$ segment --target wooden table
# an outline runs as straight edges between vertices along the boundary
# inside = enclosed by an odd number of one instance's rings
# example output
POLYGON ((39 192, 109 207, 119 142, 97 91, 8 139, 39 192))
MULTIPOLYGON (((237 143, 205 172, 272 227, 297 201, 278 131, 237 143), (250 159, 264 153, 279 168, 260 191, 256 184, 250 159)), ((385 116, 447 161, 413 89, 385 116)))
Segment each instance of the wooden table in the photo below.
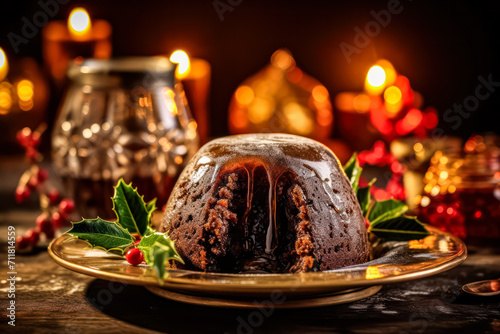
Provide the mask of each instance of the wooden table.
POLYGON ((2 313, 0 333, 156 333, 278 333, 350 332, 357 333, 430 333, 446 331, 475 333, 488 332, 500 332, 500 297, 480 298, 469 296, 461 292, 461 285, 473 281, 500 277, 500 255, 484 251, 471 254, 464 264, 452 270, 429 278, 386 286, 376 295, 354 303, 312 309, 290 310, 275 310, 268 316, 255 316, 255 311, 201 307, 184 304, 160 298, 141 287, 108 282, 69 271, 57 265, 44 250, 30 255, 17 255, 16 308, 16 328, 9 326, 6 320, 7 294, 9 286, 6 281, 7 263, 6 247, 7 227, 13 224, 19 233, 33 226, 37 214, 36 203, 16 205, 12 199, 16 181, 21 172, 20 161, 2 158, 0 178, 0 235, 2 254, 0 269, 0 301, 2 313), (259 324, 252 328, 249 324, 259 324))

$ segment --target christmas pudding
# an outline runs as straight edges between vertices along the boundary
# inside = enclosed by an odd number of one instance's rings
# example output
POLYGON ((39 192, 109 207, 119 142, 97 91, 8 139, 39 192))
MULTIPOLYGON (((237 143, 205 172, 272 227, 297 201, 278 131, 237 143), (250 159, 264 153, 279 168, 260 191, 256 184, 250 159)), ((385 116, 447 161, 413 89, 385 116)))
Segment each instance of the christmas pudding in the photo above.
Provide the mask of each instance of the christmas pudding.
MULTIPOLYGON (((280 134, 251 134, 225 137, 211 141, 200 149, 183 171, 166 205, 162 228, 175 242, 176 249, 185 262, 182 268, 213 272, 236 273, 263 272, 274 273, 322 271, 363 263, 369 260, 367 233, 362 213, 350 183, 334 153, 321 143, 299 136, 280 134)), ((171 263, 179 268, 179 263, 171 263)))

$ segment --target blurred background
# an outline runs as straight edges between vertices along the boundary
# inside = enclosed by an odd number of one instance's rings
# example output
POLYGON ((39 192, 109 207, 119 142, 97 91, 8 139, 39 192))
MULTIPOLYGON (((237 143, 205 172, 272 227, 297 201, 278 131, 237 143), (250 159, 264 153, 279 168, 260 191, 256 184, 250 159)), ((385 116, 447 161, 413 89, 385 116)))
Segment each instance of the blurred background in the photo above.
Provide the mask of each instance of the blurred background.
MULTIPOLYGON (((284 1, 244 0, 224 12, 222 22, 212 1, 191 1, 177 0, 140 2, 111 0, 105 1, 69 1, 53 18, 65 20, 73 7, 84 6, 93 18, 103 18, 110 22, 113 28, 112 43, 114 56, 169 54, 176 49, 183 49, 191 55, 208 60, 213 68, 209 110, 215 121, 211 124, 211 136, 218 136, 228 134, 226 118, 231 97, 236 87, 247 77, 268 63, 270 55, 279 48, 287 48, 292 52, 299 67, 316 78, 334 95, 343 91, 361 90, 368 69, 379 58, 389 59, 400 74, 407 76, 413 88, 419 91, 425 99, 425 104, 434 106, 440 114, 473 93, 478 83, 477 77, 491 74, 500 81, 500 44, 499 2, 492 1, 401 1, 402 12, 392 16, 389 24, 358 53, 352 54, 350 64, 346 60, 339 45, 343 42, 354 45, 355 27, 363 28, 373 18, 370 12, 387 9, 388 1, 354 1, 350 2, 324 1, 284 1)), ((36 1, 4 0, 0 12, 1 31, 0 44, 8 56, 33 57, 41 63, 42 57, 40 32, 26 44, 21 44, 16 56, 6 35, 10 32, 20 33, 23 24, 22 17, 31 18, 40 8, 36 1)), ((467 121, 456 130, 441 119, 440 126, 450 134, 456 134, 465 138, 474 132, 500 131, 496 118, 500 105, 500 94, 496 93, 480 104, 467 121)), ((53 103, 48 115, 53 118, 57 103, 53 103)))
POLYGON ((73 212, 90 217, 111 217, 109 202, 113 185, 121 177, 134 183, 148 200, 156 197, 163 207, 180 172, 202 143, 223 135, 256 132, 288 132, 313 138, 330 147, 344 164, 355 150, 359 152, 358 161, 364 168, 360 186, 365 186, 372 177, 378 177, 371 191, 376 200, 403 199, 421 220, 466 239, 500 240, 500 112, 500 5, 498 1, 318 1, 215 0, 211 1, 164 0, 136 1, 3 0, 0 11, 0 154, 2 210, 9 210, 16 202, 27 202, 43 211, 40 216, 50 220, 55 229, 67 226, 73 212), (130 56, 150 57, 122 62, 108 59, 130 56), (167 58, 153 59, 149 56, 166 56, 179 65, 175 72, 167 58), (104 62, 87 62, 90 57, 101 58, 104 62), (143 80, 153 72, 153 83, 143 80), (31 193, 39 193, 37 202, 31 193))

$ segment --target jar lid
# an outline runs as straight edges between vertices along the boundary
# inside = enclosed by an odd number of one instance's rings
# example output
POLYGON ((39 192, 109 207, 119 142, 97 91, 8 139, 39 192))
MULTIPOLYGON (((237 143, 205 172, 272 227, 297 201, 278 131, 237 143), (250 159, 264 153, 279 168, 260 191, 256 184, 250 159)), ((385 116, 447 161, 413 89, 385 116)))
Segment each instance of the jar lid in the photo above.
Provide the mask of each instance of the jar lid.
POLYGON ((175 71, 177 64, 172 63, 168 58, 159 56, 153 57, 131 57, 108 59, 86 59, 80 63, 71 65, 68 70, 68 77, 75 82, 96 87, 115 87, 119 86, 124 87, 135 87, 141 85, 150 87, 154 85, 162 85, 173 86, 175 83, 175 71))
POLYGON ((171 72, 175 71, 176 64, 172 63, 167 57, 157 56, 155 57, 129 57, 109 59, 86 59, 79 64, 72 64, 68 70, 68 77, 73 78, 81 75, 90 74, 101 74, 124 73, 165 72, 171 72))

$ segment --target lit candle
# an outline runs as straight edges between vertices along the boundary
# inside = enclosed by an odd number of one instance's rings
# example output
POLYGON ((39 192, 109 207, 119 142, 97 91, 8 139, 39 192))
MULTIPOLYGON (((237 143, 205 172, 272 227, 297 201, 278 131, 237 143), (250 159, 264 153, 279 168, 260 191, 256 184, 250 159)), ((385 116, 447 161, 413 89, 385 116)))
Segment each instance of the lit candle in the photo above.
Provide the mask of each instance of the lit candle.
POLYGON ((384 92, 385 88, 393 84, 396 80, 397 74, 392 64, 388 60, 382 59, 375 63, 369 70, 366 77, 365 82, 365 89, 368 94, 373 95, 378 95, 384 92))
POLYGON ((111 55, 111 26, 107 21, 101 20, 92 20, 86 10, 82 8, 75 8, 71 12, 67 22, 61 21, 54 21, 50 22, 44 27, 42 32, 43 42, 43 54, 45 62, 50 72, 56 83, 60 85, 65 77, 67 68, 70 62, 76 59, 91 58, 108 59, 111 55))
POLYGON ((411 88, 409 80, 405 76, 398 74, 393 66, 388 60, 380 59, 368 69, 365 80, 363 93, 345 92, 338 95, 336 99, 336 106, 339 113, 339 129, 341 137, 350 142, 354 149, 359 150, 373 145, 374 141, 381 138, 389 141, 412 133, 417 136, 424 138, 427 132, 435 128, 437 120, 435 111, 431 108, 421 109, 423 102, 422 96, 411 88), (359 127, 368 131, 358 131, 359 127))
POLYGON ((177 49, 170 57, 171 62, 178 64, 176 71, 176 78, 183 84, 191 111, 194 118, 197 123, 197 130, 202 144, 209 140, 209 131, 210 125, 208 111, 208 96, 210 85, 211 68, 209 63, 205 60, 197 58, 189 58, 186 52, 177 49))
POLYGON ((73 38, 83 40, 88 39, 91 35, 92 27, 92 23, 90 17, 88 13, 84 8, 79 7, 72 10, 69 17, 68 22, 68 29, 70 33, 73 38))
POLYGON ((6 56, 2 48, 0 48, 0 81, 3 81, 6 77, 8 73, 9 67, 8 61, 6 56))
POLYGON ((190 60, 186 52, 185 52, 181 50, 176 50, 178 51, 174 51, 170 57, 170 61, 174 63, 178 64, 176 71, 176 78, 180 80, 181 80, 187 77, 187 76, 190 72, 191 68, 190 64, 190 60))

